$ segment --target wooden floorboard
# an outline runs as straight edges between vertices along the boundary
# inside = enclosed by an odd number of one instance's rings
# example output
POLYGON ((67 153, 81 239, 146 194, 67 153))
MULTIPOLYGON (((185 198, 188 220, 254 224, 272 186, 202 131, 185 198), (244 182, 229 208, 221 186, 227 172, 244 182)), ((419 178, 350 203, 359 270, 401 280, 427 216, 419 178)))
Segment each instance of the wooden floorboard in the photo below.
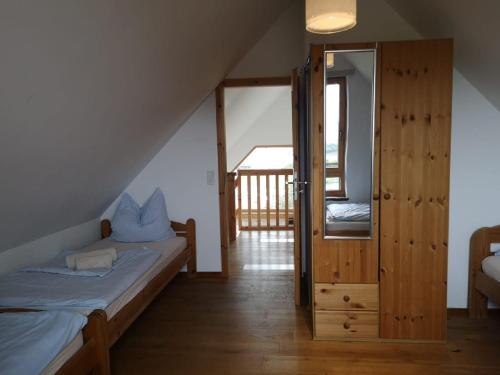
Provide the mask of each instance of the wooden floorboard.
POLYGON ((449 316, 448 343, 441 344, 355 343, 312 341, 308 310, 294 306, 293 271, 245 271, 243 265, 268 264, 293 264, 293 233, 289 232, 242 232, 230 249, 230 279, 196 279, 176 278, 145 311, 111 350, 112 374, 362 374, 500 374, 500 316, 496 314, 485 320, 469 320, 463 312, 454 312, 449 316))

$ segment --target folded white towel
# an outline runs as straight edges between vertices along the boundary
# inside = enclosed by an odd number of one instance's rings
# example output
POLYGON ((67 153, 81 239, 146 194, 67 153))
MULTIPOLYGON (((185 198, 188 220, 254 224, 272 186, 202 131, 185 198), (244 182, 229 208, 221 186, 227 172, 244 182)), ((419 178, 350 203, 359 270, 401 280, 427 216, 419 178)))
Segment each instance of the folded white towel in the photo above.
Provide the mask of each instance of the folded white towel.
POLYGON ((99 255, 95 255, 81 256, 75 259, 76 265, 76 270, 81 270, 97 268, 111 268, 113 260, 112 255, 108 254, 103 254, 99 255))
POLYGON ((76 258, 84 256, 89 256, 106 255, 111 255, 112 259, 112 261, 116 261, 117 257, 117 252, 115 248, 107 248, 105 249, 95 250, 87 252, 81 253, 77 253, 70 255, 66 256, 66 264, 68 268, 72 269, 76 269, 76 258))

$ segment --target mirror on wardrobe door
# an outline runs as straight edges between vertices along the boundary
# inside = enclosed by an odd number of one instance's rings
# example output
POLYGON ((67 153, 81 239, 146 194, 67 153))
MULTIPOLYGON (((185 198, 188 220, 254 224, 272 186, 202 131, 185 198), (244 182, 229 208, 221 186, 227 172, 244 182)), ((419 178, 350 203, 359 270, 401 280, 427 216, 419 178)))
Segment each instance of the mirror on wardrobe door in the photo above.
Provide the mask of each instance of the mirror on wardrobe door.
POLYGON ((325 68, 324 96, 325 122, 324 153, 324 232, 325 238, 371 238, 373 223, 372 197, 373 183, 374 96, 375 76, 375 58, 376 54, 374 50, 358 50, 354 51, 326 51, 324 56, 325 68))

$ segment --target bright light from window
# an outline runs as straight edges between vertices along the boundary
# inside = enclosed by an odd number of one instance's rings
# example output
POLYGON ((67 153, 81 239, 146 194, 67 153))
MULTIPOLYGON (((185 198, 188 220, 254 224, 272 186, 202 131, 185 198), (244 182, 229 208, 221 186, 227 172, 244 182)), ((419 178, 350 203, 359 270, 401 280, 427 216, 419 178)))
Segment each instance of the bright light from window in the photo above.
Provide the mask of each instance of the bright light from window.
POLYGON ((245 158, 238 168, 239 169, 293 169, 293 147, 257 147, 245 158))
POLYGON ((325 152, 325 162, 327 168, 338 168, 339 158, 339 132, 340 110, 340 84, 328 84, 326 87, 326 117, 325 152))

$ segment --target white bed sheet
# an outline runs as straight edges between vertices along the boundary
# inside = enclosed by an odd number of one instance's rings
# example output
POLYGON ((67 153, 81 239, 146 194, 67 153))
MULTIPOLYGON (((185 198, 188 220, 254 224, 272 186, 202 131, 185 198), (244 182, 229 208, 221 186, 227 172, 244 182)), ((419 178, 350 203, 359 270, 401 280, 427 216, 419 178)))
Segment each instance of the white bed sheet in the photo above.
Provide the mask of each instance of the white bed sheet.
POLYGON ((326 231, 369 231, 370 229, 371 224, 368 220, 368 222, 327 222, 326 225, 326 231))
MULTIPOLYGON (((123 293, 116 299, 105 309, 108 319, 112 318, 119 311, 129 302, 157 275, 181 253, 187 247, 187 240, 183 237, 176 237, 168 240, 149 243, 142 243, 139 245, 161 251, 161 255, 151 268, 138 279, 123 293)), ((128 250, 134 244, 116 242, 106 239, 94 244, 89 248, 96 248, 115 247, 118 252, 128 250)))
POLYGON ((484 273, 499 282, 500 282, 500 256, 491 255, 482 260, 482 269, 484 273))
POLYGON ((161 255, 161 251, 145 248, 138 248, 120 254, 119 258, 115 263, 112 271, 101 277, 95 277, 73 276, 65 274, 57 274, 45 272, 29 272, 21 270, 10 273, 0 278, 0 307, 19 307, 43 310, 71 310, 75 312, 90 311, 97 309, 104 309, 117 299, 154 265, 161 255))
POLYGON ((44 311, 40 312, 5 313, 0 314, 0 373, 8 375, 29 374, 39 374, 49 370, 53 361, 55 366, 60 366, 80 348, 83 340, 75 340, 76 337, 81 336, 81 331, 88 320, 84 316, 66 311, 44 311), (58 361, 54 360, 59 357, 58 361))
POLYGON ((83 336, 81 330, 70 343, 57 355, 41 373, 40 375, 54 375, 83 345, 83 336))
POLYGON ((150 243, 125 243, 115 242, 108 239, 101 240, 79 251, 86 251, 111 247, 115 247, 119 253, 127 250, 145 247, 154 251, 158 250, 157 258, 146 269, 144 262, 140 264, 141 272, 132 273, 133 263, 129 262, 126 266, 130 270, 125 281, 131 283, 125 289, 123 284, 119 286, 121 291, 117 293, 112 290, 113 286, 119 284, 120 276, 112 275, 114 280, 102 280, 103 293, 98 292, 100 278, 82 278, 81 282, 72 276, 62 275, 55 275, 40 273, 30 275, 30 279, 26 280, 23 272, 18 272, 5 276, 2 284, 1 305, 7 307, 24 307, 44 309, 69 309, 84 315, 88 315, 95 309, 94 305, 98 304, 108 314, 108 318, 112 318, 117 312, 140 292, 146 285, 152 279, 178 255, 185 249, 187 242, 184 237, 175 237, 167 240, 150 243), (52 287, 56 291, 59 282, 66 282, 67 277, 73 284, 73 288, 67 284, 55 293, 48 295, 52 287), (82 290, 83 295, 71 294, 73 290, 82 290), (71 298, 63 299, 64 295, 71 295, 71 298), (135 277, 132 281, 130 277, 135 277))
POLYGON ((371 208, 369 203, 351 203, 337 202, 331 203, 327 202, 327 204, 325 212, 327 221, 336 223, 341 222, 370 222, 370 214, 371 208))

